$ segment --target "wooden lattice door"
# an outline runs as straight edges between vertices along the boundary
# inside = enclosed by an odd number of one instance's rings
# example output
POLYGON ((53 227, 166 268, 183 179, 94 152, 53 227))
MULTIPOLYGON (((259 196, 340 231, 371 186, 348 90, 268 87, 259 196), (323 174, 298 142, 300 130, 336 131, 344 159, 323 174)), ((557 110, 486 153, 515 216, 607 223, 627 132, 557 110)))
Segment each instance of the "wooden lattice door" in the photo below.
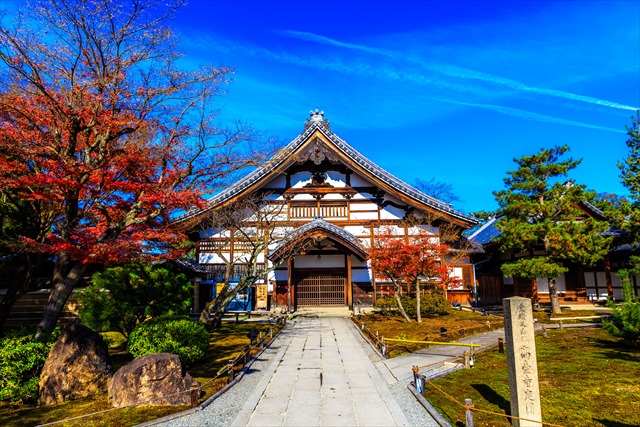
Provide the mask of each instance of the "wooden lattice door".
POLYGON ((345 283, 345 277, 334 275, 313 275, 304 278, 296 283, 296 297, 298 306, 342 306, 346 305, 345 283))

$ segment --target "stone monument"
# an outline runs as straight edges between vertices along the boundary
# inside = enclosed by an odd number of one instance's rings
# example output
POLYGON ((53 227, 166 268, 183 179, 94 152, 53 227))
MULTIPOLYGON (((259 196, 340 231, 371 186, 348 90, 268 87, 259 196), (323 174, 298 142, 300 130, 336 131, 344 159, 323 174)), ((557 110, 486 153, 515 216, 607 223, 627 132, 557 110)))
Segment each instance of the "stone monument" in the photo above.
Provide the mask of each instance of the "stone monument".
POLYGON ((511 421, 514 427, 521 427, 542 426, 541 410, 538 377, 537 362, 531 299, 518 297, 503 299, 507 359, 510 395, 511 415, 525 420, 515 418, 511 421))

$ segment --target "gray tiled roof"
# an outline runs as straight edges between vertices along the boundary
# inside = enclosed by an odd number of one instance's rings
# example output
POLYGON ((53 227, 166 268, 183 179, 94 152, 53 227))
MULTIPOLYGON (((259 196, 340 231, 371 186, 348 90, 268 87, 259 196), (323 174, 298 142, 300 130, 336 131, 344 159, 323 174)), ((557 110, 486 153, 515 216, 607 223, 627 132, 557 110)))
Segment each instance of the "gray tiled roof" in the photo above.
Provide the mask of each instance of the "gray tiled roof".
POLYGON ((359 247, 362 251, 366 253, 366 251, 355 236, 351 233, 342 228, 328 222, 321 216, 316 216, 313 220, 291 231, 279 245, 269 251, 269 255, 276 253, 292 241, 303 235, 303 234, 316 229, 322 229, 331 234, 336 235, 355 246, 359 247))
POLYGON ((235 184, 210 199, 204 209, 191 211, 176 220, 181 221, 196 216, 241 193, 246 189, 263 178, 287 160, 290 154, 298 148, 312 135, 314 131, 319 130, 328 139, 347 157, 377 178, 401 193, 432 208, 457 218, 474 224, 478 223, 477 219, 451 208, 451 205, 428 195, 401 180, 375 164, 357 151, 334 133, 330 128, 327 120, 307 120, 303 132, 263 165, 255 169, 235 184))
POLYGON ((497 219, 496 217, 492 217, 481 226, 478 229, 468 236, 468 240, 475 244, 484 245, 489 243, 499 236, 500 232, 496 226, 497 219))

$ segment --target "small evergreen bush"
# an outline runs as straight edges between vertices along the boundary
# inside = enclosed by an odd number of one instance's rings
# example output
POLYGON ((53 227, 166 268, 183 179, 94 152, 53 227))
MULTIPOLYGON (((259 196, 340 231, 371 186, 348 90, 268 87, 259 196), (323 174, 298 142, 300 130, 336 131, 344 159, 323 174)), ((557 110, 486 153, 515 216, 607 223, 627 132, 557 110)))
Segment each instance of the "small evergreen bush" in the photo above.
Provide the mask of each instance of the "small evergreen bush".
POLYGON ((148 318, 168 314, 184 314, 190 305, 193 292, 193 285, 185 275, 173 272, 169 266, 134 262, 120 266, 109 268, 92 276, 92 283, 87 287, 76 294, 81 306, 80 315, 82 323, 99 332, 110 331, 119 331, 126 339, 134 328, 148 318))
POLYGON ((624 302, 617 307, 614 302, 610 302, 612 318, 604 322, 603 326, 612 336, 622 338, 636 347, 640 346, 640 301, 634 293, 630 280, 626 277, 622 279, 624 302))
POLYGON ((167 315, 153 318, 142 323, 135 328, 129 337, 128 350, 135 357, 140 357, 153 353, 171 353, 179 356, 183 365, 189 365, 203 358, 209 349, 209 333, 203 324, 185 316, 177 316, 167 315))
POLYGON ((45 343, 37 341, 33 338, 35 331, 25 328, 7 331, 4 337, 0 338, 0 401, 7 401, 13 403, 27 403, 36 402, 38 395, 38 384, 40 374, 50 350, 61 331, 56 329, 49 342, 45 343))
POLYGON ((434 292, 430 293, 426 293, 421 295, 421 315, 424 317, 428 317, 441 316, 450 314, 451 309, 451 305, 446 297, 443 292, 434 292))
MULTIPOLYGON (((449 302, 442 292, 427 292, 422 294, 420 304, 422 317, 429 317, 440 316, 449 314, 451 309, 449 302)), ((379 311, 383 315, 395 314, 400 315, 395 298, 381 298, 376 301, 375 306, 379 311)), ((408 317, 413 319, 417 318, 416 305, 416 299, 412 297, 402 296, 401 301, 408 317)))
POLYGON ((386 297, 382 298, 378 298, 374 306, 382 315, 387 315, 393 313, 391 312, 396 312, 397 308, 397 304, 395 298, 391 297, 386 297))

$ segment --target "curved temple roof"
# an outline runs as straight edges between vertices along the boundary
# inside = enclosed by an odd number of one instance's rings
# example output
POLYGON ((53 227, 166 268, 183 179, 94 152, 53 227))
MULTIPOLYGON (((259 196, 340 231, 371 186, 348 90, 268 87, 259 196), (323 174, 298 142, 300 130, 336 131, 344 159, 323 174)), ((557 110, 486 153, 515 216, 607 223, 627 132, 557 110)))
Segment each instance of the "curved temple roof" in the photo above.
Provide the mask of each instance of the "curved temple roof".
POLYGON ((290 244, 316 231, 321 231, 327 238, 332 238, 345 246, 357 257, 362 261, 368 257, 368 253, 360 244, 354 235, 343 229, 326 221, 323 217, 317 216, 310 222, 305 224, 295 229, 289 234, 285 240, 272 250, 271 250, 267 256, 270 260, 275 260, 280 259, 284 252, 290 244))
POLYGON ((263 165, 254 170, 236 183, 210 199, 205 208, 191 211, 175 220, 178 222, 182 222, 197 216, 239 195, 286 162, 293 153, 308 140, 315 131, 321 132, 345 156, 375 177, 392 188, 410 198, 431 208, 473 225, 479 223, 475 217, 467 215, 452 208, 450 204, 443 202, 420 191, 391 174, 368 159, 335 134, 330 128, 328 120, 323 118, 324 112, 311 111, 311 118, 306 120, 304 131, 263 165))

